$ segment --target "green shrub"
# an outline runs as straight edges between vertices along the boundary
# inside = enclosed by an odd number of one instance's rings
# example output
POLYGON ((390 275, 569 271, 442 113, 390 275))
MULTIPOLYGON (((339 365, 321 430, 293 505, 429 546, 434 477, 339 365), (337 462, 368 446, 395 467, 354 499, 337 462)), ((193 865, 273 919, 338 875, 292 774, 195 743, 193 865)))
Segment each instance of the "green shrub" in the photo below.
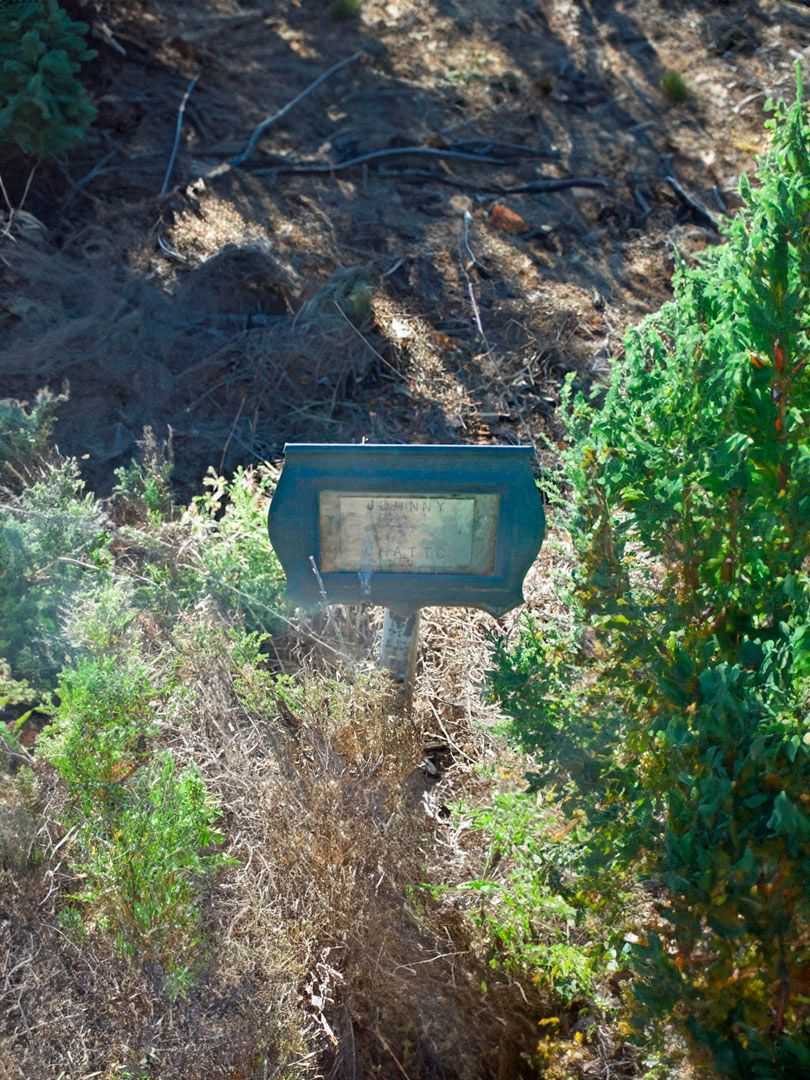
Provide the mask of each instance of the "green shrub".
POLYGON ((0 506, 0 655, 8 660, 15 675, 29 680, 40 688, 48 688, 65 659, 66 647, 61 628, 61 621, 78 591, 105 574, 111 562, 105 518, 99 503, 85 491, 76 462, 69 459, 43 468, 40 479, 26 487, 18 497, 0 506))
POLYGON ((59 155, 81 140, 96 114, 87 92, 76 77, 82 63, 97 55, 85 45, 87 25, 72 20, 55 0, 31 0, 8 7, 0 24, 0 142, 15 142, 26 153, 42 158, 59 155))
POLYGON ((678 71, 670 70, 664 73, 661 79, 661 89, 664 95, 671 104, 680 104, 686 101, 690 96, 690 91, 682 75, 678 71))
POLYGON ((172 997, 185 992, 191 983, 193 962, 200 946, 199 893, 207 878, 230 860, 214 849, 223 839, 214 827, 220 814, 207 795, 204 782, 193 768, 178 772, 170 753, 150 757, 150 743, 157 732, 156 714, 161 695, 143 665, 118 655, 84 658, 60 675, 51 722, 36 742, 39 756, 54 768, 66 786, 68 798, 64 824, 75 831, 69 849, 73 869, 82 885, 70 899, 83 905, 90 924, 112 935, 118 947, 131 958, 159 963, 167 977, 166 990, 172 997))
POLYGON ((135 605, 135 587, 132 579, 123 575, 113 578, 101 574, 98 580, 88 582, 72 599, 69 609, 62 614, 61 631, 67 655, 75 661, 84 656, 102 657, 112 655, 124 658, 137 656, 139 649, 138 611, 135 605))
POLYGON ((168 977, 167 990, 170 996, 182 995, 190 987, 202 940, 199 919, 199 894, 207 878, 233 860, 213 849, 224 839, 214 826, 221 813, 210 800, 203 780, 193 767, 178 772, 171 754, 165 753, 135 774, 126 786, 114 820, 105 832, 92 820, 83 821, 78 834, 79 853, 73 867, 81 876, 82 888, 73 898, 88 907, 94 923, 114 935, 118 947, 127 955, 160 963, 168 977))
POLYGON ((16 761, 25 760, 20 743, 19 734, 34 710, 30 708, 21 711, 20 706, 31 705, 36 696, 32 688, 26 682, 12 678, 8 663, 0 656, 0 775, 4 771, 4 767, 16 761), (3 723, 4 712, 8 719, 3 723))
POLYGON ((810 583, 810 148, 801 85, 794 106, 776 108, 771 149, 759 165, 759 186, 741 180, 742 209, 726 229, 726 242, 674 276, 674 300, 629 333, 602 404, 567 395, 568 450, 563 465, 573 496, 566 522, 580 558, 571 615, 579 630, 579 643, 566 658, 537 628, 528 628, 517 650, 501 649, 495 686, 524 744, 535 745, 541 773, 569 786, 570 804, 587 812, 594 837, 592 855, 606 866, 631 866, 667 891, 636 954, 639 1021, 672 1020, 688 1033, 695 1047, 708 1048, 721 1075, 741 1078, 793 1077, 810 1072, 810 583), (555 664, 581 708, 580 715, 554 701, 555 664))
POLYGON ((114 472, 116 482, 113 489, 113 495, 119 514, 128 520, 144 519, 157 525, 170 516, 173 505, 171 486, 171 477, 173 470, 173 451, 171 439, 162 443, 158 441, 152 428, 148 426, 143 430, 143 438, 138 444, 140 452, 138 460, 131 461, 129 465, 117 468, 114 472))
POLYGON ((184 603, 196 603, 211 596, 226 616, 242 618, 246 629, 253 631, 274 631, 284 617, 284 574, 267 539, 267 507, 275 480, 269 470, 239 468, 229 483, 211 468, 203 482, 208 491, 194 499, 182 523, 189 527, 194 542, 174 584, 177 595, 184 603))
POLYGON ((358 17, 362 9, 363 0, 332 0, 329 10, 331 14, 335 19, 342 20, 350 19, 358 17))
POLYGON ((471 826, 485 835, 489 842, 488 875, 463 885, 481 900, 475 919, 483 927, 491 948, 491 966, 528 978, 552 993, 561 1005, 590 1002, 598 992, 599 982, 616 969, 617 950, 623 948, 615 928, 600 926, 594 907, 580 892, 585 824, 579 817, 566 825, 553 798, 541 802, 533 795, 514 793, 497 796, 490 807, 464 812, 471 826))
POLYGON ((67 394, 56 395, 46 389, 41 389, 36 395, 32 406, 13 399, 0 400, 0 477, 4 474, 13 482, 25 484, 30 468, 50 458, 50 438, 55 421, 57 406, 67 400, 67 394))
POLYGON ((125 797, 124 780, 135 772, 144 759, 148 737, 155 732, 152 703, 158 692, 144 667, 136 662, 127 663, 116 655, 98 658, 88 657, 61 673, 56 691, 57 702, 52 708, 53 720, 38 738, 37 749, 40 756, 54 766, 66 785, 76 812, 83 818, 108 815, 125 797))

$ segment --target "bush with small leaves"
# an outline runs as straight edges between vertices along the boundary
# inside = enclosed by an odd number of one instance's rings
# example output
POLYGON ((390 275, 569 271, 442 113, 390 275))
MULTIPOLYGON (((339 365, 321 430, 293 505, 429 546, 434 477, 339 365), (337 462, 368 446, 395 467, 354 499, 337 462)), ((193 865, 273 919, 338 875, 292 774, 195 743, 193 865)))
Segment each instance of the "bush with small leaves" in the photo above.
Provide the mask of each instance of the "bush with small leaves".
POLYGON ((27 480, 32 467, 51 458, 50 438, 56 418, 56 411, 59 405, 67 400, 67 394, 56 395, 47 389, 41 389, 36 394, 32 405, 12 399, 0 400, 0 478, 16 487, 27 480))
POLYGON ((175 580, 174 587, 181 602, 197 602, 204 597, 212 597, 229 618, 236 617, 242 620, 246 629, 260 632, 276 630, 285 617, 284 574, 268 542, 266 521, 267 507, 275 482, 275 474, 265 467, 237 470, 229 482, 210 469, 204 480, 205 494, 194 499, 183 520, 194 540, 175 580))
POLYGON ((36 743, 39 756, 54 768, 65 785, 68 798, 63 823, 74 830, 68 852, 81 886, 71 899, 84 905, 88 924, 112 935, 119 948, 131 958, 160 964, 167 978, 166 992, 175 997, 189 988, 201 940, 198 897, 205 880, 230 861, 215 849, 223 839, 214 827, 220 814, 207 794, 204 782, 192 767, 179 772, 170 753, 152 754, 150 745, 158 730, 156 718, 162 694, 142 664, 122 656, 85 657, 61 673, 52 708, 53 719, 36 743))
POLYGON ((96 111, 86 90, 76 76, 82 64, 97 55, 86 46, 87 25, 71 19, 55 0, 30 0, 6 6, 0 26, 0 142, 16 143, 24 153, 43 158, 59 155, 80 141, 95 117, 96 111))
POLYGON ((115 816, 104 830, 94 818, 83 821, 77 833, 74 869, 80 874, 82 885, 74 898, 85 905, 92 923, 112 934, 120 950, 134 958, 160 963, 167 978, 166 989, 170 997, 182 996, 192 984, 194 965, 199 963, 202 938, 199 920, 199 898, 201 887, 215 872, 233 861, 216 849, 224 839, 215 827, 220 814, 208 794, 204 781, 193 767, 178 772, 171 754, 165 752, 125 782, 115 816))
POLYGON ((726 1077, 767 1080, 810 1075, 810 566, 810 135, 800 79, 796 102, 775 107, 771 149, 760 162, 758 186, 741 180, 742 209, 725 227, 726 242, 676 270, 673 301, 628 334, 608 390, 591 401, 567 392, 565 403, 569 443, 563 464, 571 495, 565 521, 580 559, 569 613, 577 631, 567 656, 537 627, 528 627, 517 649, 500 649, 495 687, 522 744, 535 750, 540 777, 565 785, 569 805, 587 813, 592 831, 591 857, 610 873, 621 867, 653 879, 666 894, 635 950, 639 1024, 663 1020, 677 1024, 726 1077))
POLYGON ((16 676, 27 679, 40 688, 47 689, 66 658, 66 646, 61 630, 61 619, 79 590, 102 578, 110 568, 109 537, 101 505, 85 491, 76 461, 68 460, 45 466, 36 480, 0 508, 0 655, 6 658, 16 676))
POLYGON ((621 928, 601 926, 593 905, 586 903, 579 891, 586 827, 583 814, 566 823, 553 798, 542 801, 535 795, 514 793, 498 795, 489 807, 475 809, 463 808, 463 819, 489 841, 488 874, 481 879, 464 883, 460 889, 474 893, 478 902, 474 918, 484 930, 490 946, 490 966, 530 980, 552 994, 561 1007, 593 1000, 599 983, 616 970, 616 951, 621 949, 621 928))
POLYGON ((77 814, 84 819, 108 815, 125 796, 124 780, 136 771, 145 758, 148 739, 155 731, 152 703, 158 692, 143 665, 135 661, 127 662, 114 654, 99 658, 87 657, 61 673, 55 693, 56 703, 51 706, 52 720, 37 741, 37 752, 56 769, 66 786, 77 814))

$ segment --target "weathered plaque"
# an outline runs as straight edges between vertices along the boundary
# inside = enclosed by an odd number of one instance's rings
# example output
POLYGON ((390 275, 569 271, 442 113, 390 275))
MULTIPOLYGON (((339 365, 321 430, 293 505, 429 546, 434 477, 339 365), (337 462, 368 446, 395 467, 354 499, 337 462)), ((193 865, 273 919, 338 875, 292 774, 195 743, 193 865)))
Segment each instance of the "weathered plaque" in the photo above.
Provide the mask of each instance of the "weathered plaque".
POLYGON ((416 493, 391 494, 324 492, 319 496, 321 556, 321 569, 327 571, 429 572, 488 574, 494 565, 499 497, 494 494, 455 495, 451 493, 424 495, 416 493))
POLYGON ((410 612, 422 606, 474 606, 499 615, 522 602, 522 581, 541 544, 544 531, 543 509, 533 477, 534 452, 528 447, 310 444, 288 444, 285 449, 285 465, 269 511, 269 536, 287 575, 289 596, 298 606, 311 607, 324 603, 375 604, 410 612))

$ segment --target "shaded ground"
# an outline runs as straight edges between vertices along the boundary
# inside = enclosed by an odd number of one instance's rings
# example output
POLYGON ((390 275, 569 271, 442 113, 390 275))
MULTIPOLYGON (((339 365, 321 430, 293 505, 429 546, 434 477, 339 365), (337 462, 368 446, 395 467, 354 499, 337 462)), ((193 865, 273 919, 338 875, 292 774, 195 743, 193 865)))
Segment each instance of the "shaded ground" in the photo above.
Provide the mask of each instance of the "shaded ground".
MULTIPOLYGON (((74 2, 92 18, 100 57, 90 73, 100 115, 85 144, 64 164, 39 168, 16 230, 36 242, 4 243, 1 393, 26 397, 41 383, 72 388, 57 435, 62 450, 85 456, 86 475, 100 491, 110 486, 112 469, 130 459, 145 424, 173 437, 178 485, 187 493, 209 465, 278 457, 285 441, 536 441, 549 430, 563 372, 576 369, 585 381, 602 372, 626 325, 666 298, 674 244, 690 253, 714 239, 709 219, 686 203, 665 177, 671 176, 714 215, 733 203, 736 179, 761 145, 764 95, 789 87, 794 56, 808 45, 810 20, 797 4, 770 2, 731 5, 654 0, 578 3, 368 1, 359 19, 336 21, 315 4, 260 3, 243 12, 234 2, 134 3, 102 11, 74 2), (504 163, 397 155, 332 172, 292 175, 266 171, 291 160, 336 165, 374 150, 405 146, 458 150, 504 163), (362 52, 269 129, 244 165, 209 175, 244 149, 250 131, 333 64, 362 52), (501 196, 486 189, 526 185, 542 177, 600 178, 605 186, 501 196), (160 198, 183 92, 195 75, 169 194, 160 198), (684 104, 670 105, 659 84, 669 68, 681 72, 691 93, 684 104), (253 254, 209 263, 227 245, 253 245, 253 254), (314 295, 309 323, 294 314, 314 295)), ((20 197, 28 170, 11 160, 5 172, 12 203, 20 197)))

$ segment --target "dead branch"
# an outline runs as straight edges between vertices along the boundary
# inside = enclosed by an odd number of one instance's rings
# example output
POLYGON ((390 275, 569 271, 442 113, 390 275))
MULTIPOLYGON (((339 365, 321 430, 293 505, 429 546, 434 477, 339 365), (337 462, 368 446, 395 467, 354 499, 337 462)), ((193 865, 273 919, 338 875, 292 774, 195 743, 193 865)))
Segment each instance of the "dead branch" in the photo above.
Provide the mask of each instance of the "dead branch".
POLYGON ((343 68, 359 59, 364 55, 363 51, 359 50, 347 58, 335 64, 324 72, 300 93, 275 113, 269 116, 256 127, 251 135, 245 148, 240 155, 231 160, 232 165, 241 166, 252 155, 262 135, 274 124, 284 117, 295 106, 329 78, 343 68))
POLYGON ((553 192, 572 188, 605 189, 610 186, 606 179, 596 177, 592 178, 581 177, 561 178, 540 178, 520 185, 508 186, 495 183, 483 184, 463 180, 444 174, 428 170, 381 170, 378 175, 388 178, 422 182, 426 180, 431 180, 464 190, 479 194, 508 195, 553 192))
POLYGON ((420 146, 404 147, 385 148, 367 152, 342 162, 335 163, 311 161, 286 161, 282 159, 277 164, 264 168, 257 168, 250 170, 256 175, 263 175, 281 173, 293 174, 298 173, 329 173, 346 170, 378 159, 414 156, 453 160, 462 160, 492 165, 509 165, 507 160, 459 150, 420 146))
POLYGON ((698 218, 716 233, 721 232, 716 218, 702 202, 685 190, 679 182, 671 175, 666 175, 664 179, 684 206, 691 210, 698 218))
POLYGON ((189 98, 194 89, 199 78, 198 74, 189 83, 181 101, 178 111, 175 136, 169 160, 160 193, 161 197, 166 195, 171 177, 174 167, 179 146, 185 111, 189 98))

